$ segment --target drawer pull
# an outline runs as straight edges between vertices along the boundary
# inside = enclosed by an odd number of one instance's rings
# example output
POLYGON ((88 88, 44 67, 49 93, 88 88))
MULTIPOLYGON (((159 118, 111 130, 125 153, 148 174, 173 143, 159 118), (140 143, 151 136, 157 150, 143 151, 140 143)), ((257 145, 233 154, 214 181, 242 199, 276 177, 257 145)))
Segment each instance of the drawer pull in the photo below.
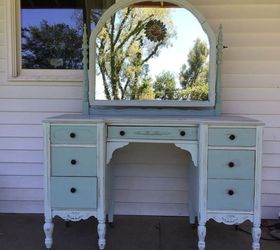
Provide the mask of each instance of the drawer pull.
POLYGON ((228 195, 230 195, 230 196, 234 195, 234 191, 232 190, 228 190, 228 195))
POLYGON ((76 134, 72 132, 71 131, 70 136, 71 138, 75 138, 76 136, 76 134))
POLYGON ((77 160, 73 159, 72 158, 71 163, 72 165, 76 165, 77 164, 77 160))
POLYGON ((236 136, 233 134, 232 133, 229 137, 229 139, 233 141, 234 140, 236 139, 236 136))
POLYGON ((234 167, 235 166, 234 162, 229 162, 228 165, 230 168, 234 167))
POLYGON ((126 135, 125 134, 125 131, 121 130, 119 134, 122 136, 126 135))
POLYGON ((71 193, 75 193, 76 192, 76 188, 71 188, 70 191, 71 193))
POLYGON ((181 136, 185 136, 186 134, 186 132, 185 131, 181 131, 180 134, 181 136))

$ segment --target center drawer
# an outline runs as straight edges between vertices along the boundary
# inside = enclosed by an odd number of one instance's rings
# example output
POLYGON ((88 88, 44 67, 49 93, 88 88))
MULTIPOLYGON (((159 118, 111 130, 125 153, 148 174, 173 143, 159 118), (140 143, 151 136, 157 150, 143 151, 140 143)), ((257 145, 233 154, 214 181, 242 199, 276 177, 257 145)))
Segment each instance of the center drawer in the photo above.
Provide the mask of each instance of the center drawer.
POLYGON ((51 195, 51 206, 57 208, 97 208, 97 178, 93 177, 51 177, 51 183, 50 187, 51 195))
POLYGON ((96 147, 51 147, 51 175, 54 176, 96 176, 97 170, 96 147))
POLYGON ((247 211, 252 211, 254 202, 254 180, 232 180, 212 179, 208 179, 208 203, 207 207, 211 210, 224 210, 247 211))
POLYGON ((170 140, 168 139, 177 140, 197 140, 198 135, 197 134, 197 127, 168 127, 162 126, 164 127, 156 126, 158 127, 138 126, 108 126, 108 138, 117 139, 123 139, 127 138, 138 139, 148 139, 170 140))
POLYGON ((255 151, 235 150, 216 150, 208 150, 208 178, 219 178, 240 179, 254 179, 255 154, 255 151))

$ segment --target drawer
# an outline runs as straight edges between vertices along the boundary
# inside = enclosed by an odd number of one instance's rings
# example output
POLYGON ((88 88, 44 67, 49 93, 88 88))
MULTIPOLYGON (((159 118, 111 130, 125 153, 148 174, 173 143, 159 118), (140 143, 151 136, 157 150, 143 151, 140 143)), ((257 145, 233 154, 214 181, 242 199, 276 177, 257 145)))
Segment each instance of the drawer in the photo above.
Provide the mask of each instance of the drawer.
POLYGON ((224 210, 247 211, 252 211, 254 203, 254 180, 226 180, 212 179, 208 179, 208 203, 207 208, 210 210, 224 210))
POLYGON ((51 206, 57 208, 97 208, 97 179, 94 177, 51 177, 50 192, 51 190, 51 206))
POLYGON ((230 150, 208 150, 208 178, 218 178, 241 179, 254 179, 255 155, 255 151, 230 150))
POLYGON ((255 146, 256 144, 256 130, 252 128, 209 128, 208 144, 211 146, 255 146))
POLYGON ((108 126, 108 138, 115 138, 120 139, 125 138, 140 139, 148 139, 170 140, 168 139, 177 140, 197 140, 197 127, 156 127, 134 126, 108 126))
POLYGON ((52 147, 51 152, 51 172, 52 176, 96 176, 97 163, 96 156, 96 147, 52 147))
POLYGON ((56 144, 95 144, 96 142, 97 134, 97 130, 96 126, 82 126, 70 125, 64 126, 58 125, 54 125, 52 126, 51 127, 51 143, 56 144))

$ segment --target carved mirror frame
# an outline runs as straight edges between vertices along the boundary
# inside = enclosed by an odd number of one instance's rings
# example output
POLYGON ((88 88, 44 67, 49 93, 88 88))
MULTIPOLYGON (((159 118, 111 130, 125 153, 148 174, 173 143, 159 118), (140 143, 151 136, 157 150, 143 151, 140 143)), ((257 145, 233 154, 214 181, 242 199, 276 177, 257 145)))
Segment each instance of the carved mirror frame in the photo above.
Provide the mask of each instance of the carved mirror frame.
MULTIPOLYGON (((130 5, 148 1, 140 0, 117 0, 116 3, 106 10, 100 19, 95 28, 90 35, 89 44, 89 101, 90 107, 102 106, 129 107, 170 107, 193 108, 211 108, 215 107, 216 101, 216 97, 217 67, 217 39, 215 34, 210 26, 205 19, 191 4, 184 0, 168 0, 164 1, 186 9, 194 15, 208 37, 209 41, 209 97, 208 101, 175 101, 153 100, 95 100, 96 72, 96 39, 100 31, 111 16, 119 10, 127 7, 130 5)), ((157 0, 150 0, 153 2, 164 2, 157 0)))

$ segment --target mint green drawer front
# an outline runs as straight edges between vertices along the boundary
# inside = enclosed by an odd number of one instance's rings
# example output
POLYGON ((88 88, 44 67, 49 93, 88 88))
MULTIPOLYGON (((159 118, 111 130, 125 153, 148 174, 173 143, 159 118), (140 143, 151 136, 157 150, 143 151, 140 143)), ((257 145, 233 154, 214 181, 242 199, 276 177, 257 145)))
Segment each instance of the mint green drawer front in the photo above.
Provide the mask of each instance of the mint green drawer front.
POLYGON ((241 179, 254 179, 255 154, 255 151, 228 150, 208 150, 208 178, 218 178, 241 179))
POLYGON ((135 126, 108 126, 108 138, 115 138, 120 139, 124 138, 141 139, 147 139, 147 140, 151 139, 155 139, 170 140, 168 139, 177 140, 197 140, 197 127, 155 127, 135 126))
POLYGON ((51 126, 51 143, 56 144, 95 144, 96 142, 97 134, 97 130, 96 126, 78 126, 74 125, 64 126, 55 125, 51 126))
POLYGON ((51 152, 51 171, 52 176, 96 176, 96 163, 97 165, 96 156, 96 147, 52 147, 51 152))
POLYGON ((256 130, 252 128, 209 128, 209 145, 212 146, 255 146, 256 144, 256 130))
POLYGON ((226 180, 212 179, 208 179, 208 206, 207 206, 209 210, 224 210, 247 211, 253 211, 254 195, 254 180, 226 180))
POLYGON ((51 177, 51 206, 55 208, 97 208, 97 179, 94 177, 51 177))

